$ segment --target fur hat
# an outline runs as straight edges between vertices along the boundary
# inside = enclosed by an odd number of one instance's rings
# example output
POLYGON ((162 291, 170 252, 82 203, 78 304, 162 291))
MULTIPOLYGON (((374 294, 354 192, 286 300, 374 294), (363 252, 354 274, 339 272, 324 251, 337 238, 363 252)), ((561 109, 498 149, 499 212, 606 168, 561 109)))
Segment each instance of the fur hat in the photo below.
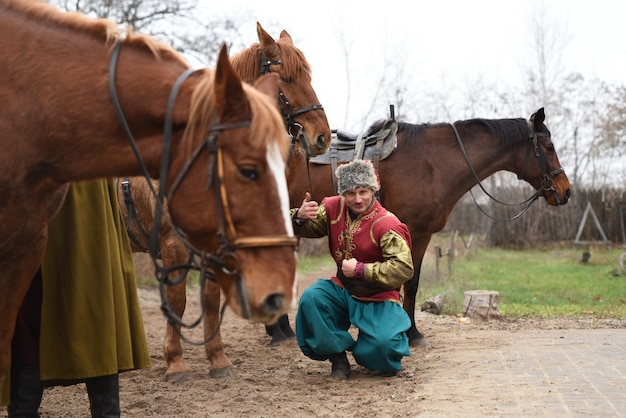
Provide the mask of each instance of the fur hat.
POLYGON ((341 195, 346 192, 362 187, 369 188, 375 191, 380 190, 378 177, 372 163, 367 160, 355 160, 347 164, 339 166, 335 172, 338 184, 338 194, 341 195))

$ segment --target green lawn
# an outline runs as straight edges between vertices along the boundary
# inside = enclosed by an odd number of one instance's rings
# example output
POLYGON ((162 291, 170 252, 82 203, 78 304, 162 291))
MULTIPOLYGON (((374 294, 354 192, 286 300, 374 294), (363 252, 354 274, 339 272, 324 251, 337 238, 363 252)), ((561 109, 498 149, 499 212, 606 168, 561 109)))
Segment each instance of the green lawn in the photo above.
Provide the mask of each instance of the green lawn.
MULTIPOLYGON (((583 265, 581 261, 582 249, 561 248, 534 250, 511 250, 480 248, 472 248, 465 254, 456 256, 452 265, 452 274, 448 275, 447 258, 441 258, 438 276, 435 267, 434 245, 431 245, 424 260, 416 306, 417 311, 424 301, 441 293, 446 293, 443 313, 454 315, 462 313, 463 309, 464 292, 471 290, 493 290, 499 292, 499 315, 510 317, 529 316, 561 316, 626 317, 626 275, 619 272, 618 258, 624 249, 592 249, 589 261, 583 265)), ((325 254, 316 256, 299 256, 298 271, 302 273, 310 273, 332 264, 332 258, 325 254)), ((156 280, 153 276, 144 281, 156 286, 156 280)), ((197 273, 193 273, 190 283, 197 284, 197 273)))
POLYGON ((462 310, 464 292, 470 290, 493 290, 499 292, 499 313, 504 316, 571 316, 626 317, 626 275, 620 274, 618 260, 624 249, 592 249, 589 261, 582 264, 581 257, 583 250, 568 248, 523 251, 482 248, 471 252, 466 257, 458 257, 454 260, 451 277, 446 270, 439 278, 431 277, 421 280, 418 301, 423 301, 442 292, 446 293, 445 313, 458 315, 462 310))

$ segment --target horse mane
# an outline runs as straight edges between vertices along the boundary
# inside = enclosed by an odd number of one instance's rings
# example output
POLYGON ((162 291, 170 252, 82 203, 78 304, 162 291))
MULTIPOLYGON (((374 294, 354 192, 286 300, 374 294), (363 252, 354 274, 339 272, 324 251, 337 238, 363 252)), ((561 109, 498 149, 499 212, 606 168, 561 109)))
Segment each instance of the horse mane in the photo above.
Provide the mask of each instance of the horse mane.
MULTIPOLYGON (((521 118, 509 119, 494 119, 476 118, 474 119, 464 120, 453 122, 457 126, 465 126, 476 125, 484 127, 493 136, 499 139, 504 150, 508 149, 512 144, 512 142, 517 141, 520 137, 524 138, 528 133, 527 121, 521 118)), ((440 127, 450 125, 447 123, 435 123, 413 124, 400 122, 398 125, 398 133, 403 132, 406 137, 413 137, 423 134, 429 128, 440 127)))
MULTIPOLYGON (((299 81, 299 77, 306 77, 307 82, 311 83, 311 68, 303 53, 297 48, 291 44, 283 42, 279 39, 275 44, 279 51, 279 55, 285 72, 295 78, 288 80, 281 80, 284 82, 290 83, 299 81)), ((242 76, 242 80, 252 85, 260 74, 261 68, 261 55, 262 51, 260 43, 254 43, 249 47, 232 56, 231 61, 234 67, 238 69, 238 73, 242 76)))
MULTIPOLYGON (((256 148, 267 145, 270 140, 277 142, 283 159, 287 159, 289 148, 289 142, 282 118, 277 109, 276 100, 257 90, 250 85, 244 83, 242 85, 251 109, 252 118, 250 128, 254 135, 250 135, 251 141, 248 145, 256 148)), ((205 69, 203 77, 194 89, 191 99, 188 123, 183 135, 182 144, 182 150, 190 156, 198 142, 198 138, 204 138, 211 125, 216 123, 215 117, 217 110, 214 99, 214 70, 205 69)))
POLYGON ((100 18, 93 18, 77 12, 65 12, 41 0, 2 0, 8 9, 12 9, 27 16, 29 20, 35 21, 42 26, 56 26, 62 28, 69 28, 80 31, 98 39, 102 39, 105 44, 112 47, 117 40, 123 40, 125 43, 148 49, 155 57, 175 60, 188 67, 187 62, 171 47, 147 35, 132 32, 130 28, 123 30, 118 28, 114 22, 108 19, 100 18))
POLYGON ((528 135, 528 130, 527 121, 521 118, 511 119, 491 119, 477 118, 464 121, 459 121, 455 123, 460 125, 467 124, 477 124, 486 127, 490 134, 500 139, 501 146, 504 151, 508 150, 513 144, 515 142, 519 141, 519 137, 524 138, 528 135))
POLYGON ((420 135, 425 131, 427 127, 434 125, 430 124, 414 124, 403 122, 398 122, 398 133, 404 133, 405 137, 409 138, 420 135))

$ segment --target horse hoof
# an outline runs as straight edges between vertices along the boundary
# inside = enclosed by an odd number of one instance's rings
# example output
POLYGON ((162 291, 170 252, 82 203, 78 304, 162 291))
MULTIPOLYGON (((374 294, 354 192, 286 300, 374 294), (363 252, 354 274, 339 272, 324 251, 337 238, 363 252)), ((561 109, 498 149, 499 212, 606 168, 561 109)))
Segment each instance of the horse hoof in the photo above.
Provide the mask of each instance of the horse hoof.
POLYGON ((227 367, 215 369, 210 370, 210 376, 215 379, 231 379, 233 376, 233 369, 232 365, 227 367))
POLYGON ((280 344, 291 339, 295 338, 295 336, 293 337, 289 337, 285 335, 282 333, 278 334, 276 334, 272 336, 272 338, 270 342, 270 346, 275 346, 280 344))
POLYGON ((177 383, 181 383, 186 381, 190 379, 191 377, 191 373, 189 372, 177 372, 179 373, 174 373, 170 374, 165 377, 166 382, 177 383))
POLYGON ((282 332, 287 338, 291 338, 296 336, 295 333, 291 327, 289 321, 288 315, 286 314, 279 318, 278 323, 279 327, 282 332))
POLYGON ((422 337, 418 338, 410 340, 410 346, 413 347, 428 347, 431 345, 430 344, 426 339, 425 337, 422 337))

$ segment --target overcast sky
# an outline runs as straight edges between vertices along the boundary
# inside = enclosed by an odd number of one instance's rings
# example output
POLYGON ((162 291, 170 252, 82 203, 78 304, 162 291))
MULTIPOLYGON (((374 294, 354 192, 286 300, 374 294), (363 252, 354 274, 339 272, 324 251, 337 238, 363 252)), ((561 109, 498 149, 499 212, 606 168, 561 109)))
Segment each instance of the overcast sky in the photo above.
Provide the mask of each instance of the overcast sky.
MULTIPOLYGON (((364 94, 378 86, 386 64, 397 62, 409 68, 416 90, 420 85, 454 87, 460 88, 480 78, 488 85, 520 85, 522 64, 531 58, 531 19, 543 15, 557 34, 567 37, 561 63, 566 73, 579 72, 588 78, 596 78, 621 84, 626 83, 626 0, 467 0, 409 1, 331 0, 300 1, 264 0, 228 0, 216 6, 213 1, 199 0, 212 13, 225 13, 232 17, 242 14, 256 18, 275 38, 279 34, 274 28, 286 29, 292 36, 296 45, 303 51, 313 68, 313 83, 321 102, 325 106, 331 127, 354 129, 358 111, 345 109, 345 96, 347 91, 345 50, 347 48, 352 95, 364 94)), ((249 28, 239 28, 246 40, 249 32, 250 43, 257 40, 255 28, 252 23, 249 28)))

